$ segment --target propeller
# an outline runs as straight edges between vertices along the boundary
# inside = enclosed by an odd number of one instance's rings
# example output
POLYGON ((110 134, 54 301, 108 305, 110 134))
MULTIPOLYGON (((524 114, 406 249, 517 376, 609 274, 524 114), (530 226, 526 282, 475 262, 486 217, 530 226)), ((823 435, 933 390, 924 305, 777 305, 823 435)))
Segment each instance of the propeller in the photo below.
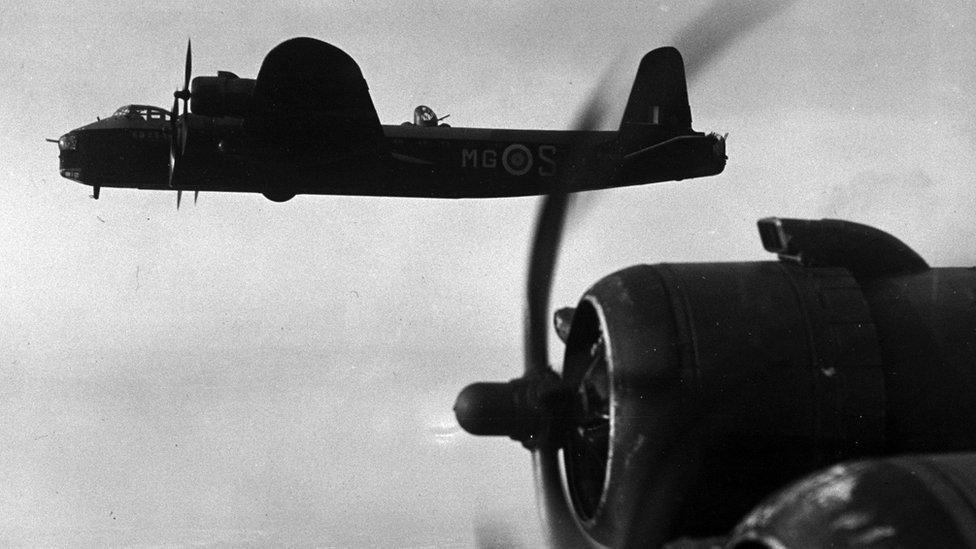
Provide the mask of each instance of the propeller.
MULTIPOLYGON (((583 152, 586 148, 573 142, 567 164, 570 170, 540 205, 531 254, 527 284, 527 302, 524 322, 525 376, 559 377, 549 364, 548 357, 549 302, 553 276, 566 217, 572 201, 567 189, 578 188, 578 178, 596 175, 583 152)), ((562 485, 562 477, 558 460, 558 448, 565 445, 565 437, 580 432, 582 417, 572 409, 579 408, 579 389, 569 387, 560 379, 559 388, 550 404, 551 422, 563 424, 547 426, 550 432, 558 430, 559 439, 533 450, 533 472, 535 477, 537 499, 544 506, 548 533, 554 547, 580 547, 586 543, 575 524, 562 485)), ((575 130, 585 132, 596 131, 606 112, 600 85, 592 94, 578 117, 575 130)))
POLYGON ((550 366, 548 356, 549 300, 555 266, 567 211, 571 200, 568 189, 577 188, 580 178, 598 176, 582 142, 586 132, 596 129, 604 115, 602 88, 597 88, 578 117, 575 130, 581 132, 577 141, 569 144, 568 154, 563 163, 568 169, 540 204, 530 257, 527 284, 527 299, 524 314, 524 376, 505 383, 476 383, 468 386, 459 394, 454 409, 459 424, 469 433, 481 435, 508 435, 532 451, 537 499, 544 510, 544 522, 553 547, 574 547, 588 544, 576 525, 562 487, 562 477, 558 460, 560 448, 577 432, 589 437, 607 436, 589 428, 593 421, 581 412, 598 406, 579 402, 594 391, 585 388, 585 378, 578 388, 565 382, 550 366))
MULTIPOLYGON (((174 98, 170 121, 170 147, 169 170, 169 188, 175 188, 175 183, 177 168, 181 163, 186 149, 188 130, 186 116, 189 112, 189 100, 191 96, 189 87, 192 73, 192 64, 191 41, 188 40, 185 62, 183 89, 174 92, 174 98), (179 100, 183 100, 183 108, 181 113, 179 110, 179 100)), ((178 192, 177 208, 179 208, 181 196, 178 192)))
MULTIPOLYGON (((462 390, 455 405, 455 413, 459 424, 470 433, 478 435, 508 435, 532 451, 537 498, 545 512, 544 522, 552 545, 556 547, 574 547, 590 545, 577 526, 564 490, 558 455, 560 449, 572 455, 567 472, 575 478, 574 500, 580 505, 584 519, 592 519, 601 495, 609 443, 609 377, 606 342, 598 333, 581 369, 572 380, 564 379, 550 367, 548 360, 548 309, 552 278, 567 212, 571 202, 568 190, 578 188, 585 178, 606 176, 610 163, 584 154, 582 133, 561 163, 569 170, 540 205, 530 259, 524 326, 525 359, 523 376, 505 383, 475 383, 462 390)), ((757 8, 735 9, 718 2, 675 37, 680 50, 689 54, 687 78, 692 81, 706 64, 740 37, 795 2, 788 0, 769 12, 757 8), (738 26, 724 25, 720 36, 713 38, 697 22, 729 11, 745 14, 737 16, 738 26)), ((599 86, 578 116, 575 130, 595 130, 605 114, 601 91, 609 86, 599 86)), ((767 7, 772 0, 757 0, 756 4, 767 7)), ((569 318, 572 313, 564 311, 561 319, 569 318)), ((602 80, 605 85, 610 77, 609 71, 602 80)), ((561 318, 557 312, 556 321, 558 331, 561 318)))

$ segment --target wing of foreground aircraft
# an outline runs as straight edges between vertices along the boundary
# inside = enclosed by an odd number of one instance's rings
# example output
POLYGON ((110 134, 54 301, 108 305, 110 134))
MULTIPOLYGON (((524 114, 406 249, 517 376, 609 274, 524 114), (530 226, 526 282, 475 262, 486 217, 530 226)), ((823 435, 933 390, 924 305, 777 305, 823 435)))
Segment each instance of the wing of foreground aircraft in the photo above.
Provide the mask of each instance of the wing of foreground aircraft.
POLYGON ((659 48, 643 58, 618 131, 569 131, 457 128, 438 123, 433 112, 419 124, 381 125, 358 64, 341 49, 313 38, 297 38, 281 43, 266 56, 256 79, 246 79, 229 72, 191 79, 190 49, 188 45, 184 89, 175 93, 173 111, 138 105, 123 106, 115 115, 69 132, 59 139, 61 176, 95 187, 125 187, 156 190, 254 192, 280 202, 302 193, 447 198, 476 198, 539 195, 568 184, 570 192, 707 176, 721 173, 726 163, 724 137, 693 131, 682 58, 675 48, 659 48))

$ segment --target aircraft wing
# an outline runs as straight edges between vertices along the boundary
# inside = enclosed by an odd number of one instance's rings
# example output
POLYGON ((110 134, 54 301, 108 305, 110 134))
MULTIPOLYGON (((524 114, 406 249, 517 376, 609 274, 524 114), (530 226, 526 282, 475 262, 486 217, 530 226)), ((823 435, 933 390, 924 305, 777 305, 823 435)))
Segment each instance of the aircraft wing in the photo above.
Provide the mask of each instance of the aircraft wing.
POLYGON ((282 43, 269 52, 262 64, 254 87, 252 112, 244 121, 244 130, 253 150, 262 160, 299 166, 370 162, 379 160, 385 147, 382 129, 365 80, 357 63, 341 49, 321 41, 309 38, 295 38, 282 43))

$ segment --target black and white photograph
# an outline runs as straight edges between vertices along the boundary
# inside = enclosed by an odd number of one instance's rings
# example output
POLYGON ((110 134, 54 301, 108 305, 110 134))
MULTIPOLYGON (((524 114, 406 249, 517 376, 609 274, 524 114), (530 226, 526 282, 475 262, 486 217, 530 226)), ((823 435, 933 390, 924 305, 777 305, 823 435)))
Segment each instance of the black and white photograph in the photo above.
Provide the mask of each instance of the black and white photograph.
POLYGON ((0 547, 631 548, 716 549, 976 547, 976 5, 971 1, 590 1, 240 2, 43 0, 0 9, 0 547))

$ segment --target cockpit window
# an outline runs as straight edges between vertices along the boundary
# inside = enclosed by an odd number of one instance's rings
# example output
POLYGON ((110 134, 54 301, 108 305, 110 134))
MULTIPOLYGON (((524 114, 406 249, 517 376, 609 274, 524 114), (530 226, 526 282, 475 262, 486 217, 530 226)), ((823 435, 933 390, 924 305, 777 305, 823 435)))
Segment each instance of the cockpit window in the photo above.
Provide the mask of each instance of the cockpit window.
POLYGON ((125 105, 114 112, 112 117, 131 118, 140 118, 146 121, 168 121, 170 118, 170 113, 163 109, 157 107, 141 105, 125 105))

